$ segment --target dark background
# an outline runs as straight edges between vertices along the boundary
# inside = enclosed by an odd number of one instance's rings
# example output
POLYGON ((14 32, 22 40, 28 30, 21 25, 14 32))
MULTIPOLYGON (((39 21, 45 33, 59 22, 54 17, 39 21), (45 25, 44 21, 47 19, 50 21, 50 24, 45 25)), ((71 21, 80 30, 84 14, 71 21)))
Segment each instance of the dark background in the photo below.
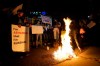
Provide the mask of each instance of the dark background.
MULTIPOLYGON (((29 13, 31 11, 46 11, 48 16, 49 14, 50 16, 56 18, 54 17, 58 18, 62 18, 64 17, 71 16, 73 18, 81 18, 86 17, 87 19, 88 15, 92 14, 98 16, 99 20, 100 18, 100 7, 99 9, 100 4, 99 4, 100 2, 97 0, 0 0, 0 13, 2 17, 1 19, 0 17, 0 27, 3 27, 1 28, 0 29, 1 30, 3 34, 6 33, 5 35, 9 33, 8 32, 9 28, 7 31, 7 28, 11 25, 9 24, 12 24, 7 21, 8 20, 12 10, 17 6, 23 3, 23 8, 24 12, 29 13)), ((99 30, 96 26, 97 29, 96 29, 93 34, 97 35, 97 36, 99 35, 99 32, 95 32, 96 31, 100 31, 99 30), (98 33, 98 34, 96 34, 94 33, 98 33)), ((98 27, 100 23, 98 20, 98 27)), ((3 36, 2 33, 1 35, 3 36)))
POLYGON ((99 9, 100 3, 99 5, 100 2, 97 0, 98 1, 94 0, 0 0, 0 9, 9 8, 13 8, 22 3, 24 4, 23 7, 23 8, 25 12, 34 11, 46 11, 49 15, 54 16, 62 16, 60 17, 68 15, 72 16, 76 16, 74 17, 79 16, 79 17, 82 16, 86 16, 92 13, 99 13, 100 11, 100 7, 99 9))
MULTIPOLYGON (((17 6, 23 3, 23 9, 25 13, 29 13, 31 11, 46 11, 48 16, 49 14, 52 17, 61 18, 65 17, 70 16, 74 18, 89 17, 87 16, 91 14, 98 15, 100 20, 100 6, 99 2, 100 4, 99 0, 0 0, 0 39, 1 37, 0 44, 0 62, 2 59, 7 62, 8 61, 10 61, 9 56, 13 55, 10 53, 12 53, 11 50, 12 50, 11 47, 11 41, 10 43, 11 37, 11 24, 13 23, 10 23, 9 19, 11 15, 13 9, 17 6)), ((99 42, 100 34, 99 36, 100 32, 100 21, 99 19, 97 24, 94 28, 87 30, 90 32, 87 35, 89 36, 89 40, 91 40, 91 43, 90 44, 96 45, 97 43, 97 47, 99 45, 100 47, 100 40, 99 42)))

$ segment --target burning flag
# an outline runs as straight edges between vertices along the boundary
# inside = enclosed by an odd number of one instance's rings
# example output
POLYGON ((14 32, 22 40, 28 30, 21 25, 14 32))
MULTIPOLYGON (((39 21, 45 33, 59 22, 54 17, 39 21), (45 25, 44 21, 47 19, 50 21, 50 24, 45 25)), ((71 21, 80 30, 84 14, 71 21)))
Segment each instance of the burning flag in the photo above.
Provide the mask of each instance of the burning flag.
POLYGON ((75 57, 76 57, 76 56, 73 51, 72 47, 70 43, 71 42, 69 34, 70 30, 69 26, 72 21, 68 18, 66 20, 65 18, 63 19, 65 23, 65 30, 67 31, 62 32, 61 35, 61 40, 62 46, 59 46, 58 50, 54 52, 54 59, 61 61, 64 60, 69 59, 75 57))

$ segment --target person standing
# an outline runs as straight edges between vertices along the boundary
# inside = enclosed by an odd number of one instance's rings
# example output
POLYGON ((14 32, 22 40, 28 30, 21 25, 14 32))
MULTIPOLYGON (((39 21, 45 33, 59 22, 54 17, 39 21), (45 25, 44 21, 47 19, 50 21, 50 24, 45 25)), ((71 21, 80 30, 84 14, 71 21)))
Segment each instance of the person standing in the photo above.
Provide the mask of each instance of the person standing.
POLYGON ((77 48, 78 48, 81 53, 81 50, 80 45, 78 40, 79 28, 77 23, 75 19, 73 19, 70 25, 70 31, 69 35, 71 38, 71 44, 74 50, 77 48))
POLYGON ((53 30, 54 36, 54 41, 59 41, 60 37, 60 34, 61 30, 60 32, 61 23, 57 21, 59 20, 55 19, 54 20, 54 24, 53 28, 54 26, 53 30))
MULTIPOLYGON (((36 34, 36 49, 40 43, 42 46, 42 34, 36 34)), ((37 24, 35 25, 40 26, 41 26, 41 21, 39 20, 37 20, 37 24)))
POLYGON ((24 12, 22 10, 18 10, 16 15, 12 15, 12 16, 11 20, 12 24, 18 25, 18 27, 22 27, 20 26, 25 24, 24 21, 24 12))
POLYGON ((54 47, 58 47, 61 43, 60 41, 61 41, 60 35, 61 33, 60 29, 61 25, 61 23, 56 19, 54 19, 53 30, 54 39, 53 44, 54 47))

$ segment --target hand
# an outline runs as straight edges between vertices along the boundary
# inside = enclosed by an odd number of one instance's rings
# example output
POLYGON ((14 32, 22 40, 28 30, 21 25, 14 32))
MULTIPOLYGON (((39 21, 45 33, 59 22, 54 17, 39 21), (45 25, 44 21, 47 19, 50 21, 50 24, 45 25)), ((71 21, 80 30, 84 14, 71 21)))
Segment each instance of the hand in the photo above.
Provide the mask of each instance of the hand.
POLYGON ((86 31, 82 28, 80 28, 80 34, 84 34, 85 32, 86 31))
POLYGON ((30 25, 29 23, 29 27, 32 27, 31 23, 30 25))
POLYGON ((19 24, 18 27, 21 28, 21 24, 19 24))
POLYGON ((82 36, 81 34, 81 38, 84 38, 83 34, 82 36))

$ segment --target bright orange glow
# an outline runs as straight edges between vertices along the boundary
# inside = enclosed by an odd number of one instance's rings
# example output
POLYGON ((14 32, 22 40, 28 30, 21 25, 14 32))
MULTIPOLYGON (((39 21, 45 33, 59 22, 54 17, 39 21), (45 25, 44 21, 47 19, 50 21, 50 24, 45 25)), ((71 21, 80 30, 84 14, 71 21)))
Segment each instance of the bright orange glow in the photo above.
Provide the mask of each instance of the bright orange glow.
POLYGON ((80 34, 84 34, 85 32, 85 31, 82 27, 80 30, 80 34))
POLYGON ((54 59, 61 61, 64 60, 69 59, 75 57, 76 57, 76 56, 73 51, 72 46, 70 44, 70 38, 69 34, 70 30, 69 26, 72 21, 70 21, 72 20, 68 18, 64 19, 66 18, 63 19, 65 23, 65 29, 66 31, 61 32, 61 40, 62 46, 59 46, 58 50, 54 52, 54 59))

